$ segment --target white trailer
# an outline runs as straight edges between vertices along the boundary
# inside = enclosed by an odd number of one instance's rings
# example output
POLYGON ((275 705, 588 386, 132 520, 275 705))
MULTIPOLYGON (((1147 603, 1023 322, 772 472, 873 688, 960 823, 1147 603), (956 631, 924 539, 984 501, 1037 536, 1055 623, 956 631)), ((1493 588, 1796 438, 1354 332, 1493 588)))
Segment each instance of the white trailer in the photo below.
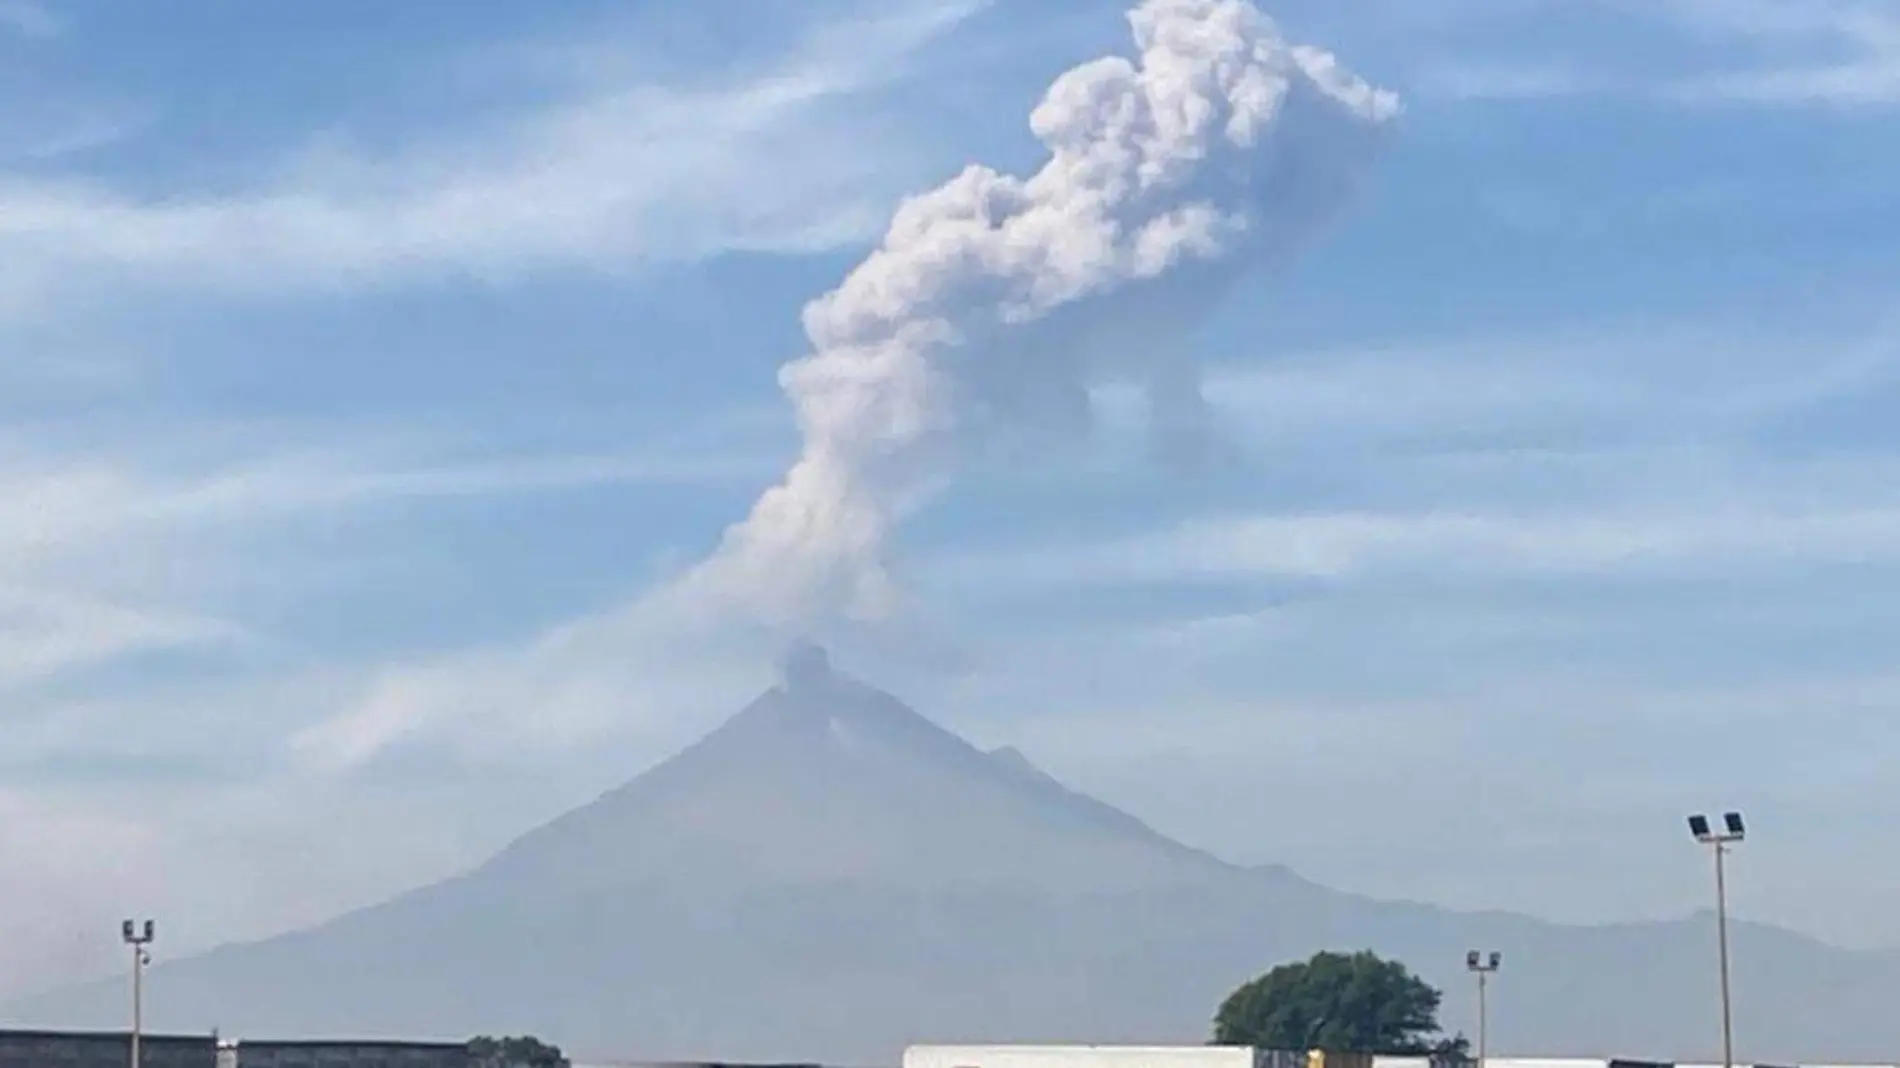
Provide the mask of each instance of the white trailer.
POLYGON ((1284 1053, 1278 1059, 1269 1051, 1227 1046, 952 1046, 924 1045, 911 1047, 904 1052, 902 1068, 1275 1068, 1276 1060, 1284 1062, 1284 1053))

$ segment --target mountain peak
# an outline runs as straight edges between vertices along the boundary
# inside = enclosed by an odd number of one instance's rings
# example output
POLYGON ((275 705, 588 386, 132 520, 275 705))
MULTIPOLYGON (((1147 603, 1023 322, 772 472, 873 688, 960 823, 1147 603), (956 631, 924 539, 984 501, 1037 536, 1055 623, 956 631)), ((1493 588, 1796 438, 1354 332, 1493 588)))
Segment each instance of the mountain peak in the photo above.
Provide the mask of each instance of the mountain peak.
POLYGON ((872 737, 931 748, 967 749, 966 743, 919 715, 893 696, 837 668, 827 650, 815 642, 803 639, 790 645, 780 657, 778 682, 708 738, 730 744, 734 738, 754 738, 754 744, 773 744, 778 759, 793 759, 795 751, 781 747, 791 735, 830 746, 844 736, 872 737))
POLYGON ((518 839, 488 867, 510 869, 520 881, 595 887, 670 887, 702 896, 708 887, 815 886, 844 882, 890 887, 1118 887, 1171 885, 1236 874, 1236 870, 1161 836, 1131 816, 1065 788, 1018 753, 988 753, 921 715, 894 696, 833 667, 829 654, 814 642, 799 642, 781 657, 781 681, 694 745, 594 802, 518 839))
POLYGON ((824 687, 836 679, 829 654, 823 647, 809 640, 799 640, 791 645, 780 660, 780 686, 789 693, 798 693, 824 687))

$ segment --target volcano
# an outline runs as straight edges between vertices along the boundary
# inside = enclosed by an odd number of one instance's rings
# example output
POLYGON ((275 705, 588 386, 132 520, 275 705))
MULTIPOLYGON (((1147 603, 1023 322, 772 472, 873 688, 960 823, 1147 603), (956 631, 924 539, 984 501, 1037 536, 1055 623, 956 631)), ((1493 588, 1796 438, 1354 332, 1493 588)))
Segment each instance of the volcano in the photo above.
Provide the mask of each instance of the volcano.
POLYGON ((1235 870, 1206 854, 1182 846, 1118 810, 1066 789, 1015 752, 986 753, 914 712, 894 697, 834 671, 824 650, 806 646, 788 657, 783 680, 699 743, 587 807, 569 814, 511 844, 486 870, 489 876, 611 889, 684 885, 697 895, 722 887, 764 888, 856 883, 910 891, 1118 892, 1197 883, 1235 870))
MULTIPOLYGON (((1466 914, 1328 890, 1284 868, 1244 868, 1173 841, 1121 810, 1066 788, 1017 750, 983 751, 831 664, 809 646, 789 657, 781 682, 693 746, 591 803, 526 834, 471 871, 305 930, 157 966, 149 986, 148 1017, 157 1028, 272 1037, 540 1034, 590 1057, 655 1060, 724 1059, 890 1064, 907 1042, 1200 1042, 1224 992, 1264 968, 1326 948, 1370 948, 1401 959, 1449 992, 1444 1017, 1453 1028, 1465 1017, 1463 955, 1471 946, 1503 950, 1509 972, 1493 989, 1493 1049, 1711 1060, 1714 942, 1709 918, 1596 927, 1566 926, 1503 913, 1466 914)), ((1876 1060, 1900 1047, 1900 1020, 1885 1010, 1900 982, 1895 954, 1844 951, 1777 928, 1740 924, 1734 932, 1739 1044, 1749 1061, 1876 1060)), ((55 991, 9 1008, 8 1021, 39 1026, 116 1026, 124 1008, 121 982, 55 991)), ((1272 810, 1261 788, 1268 818, 1299 819, 1298 805, 1272 810)))

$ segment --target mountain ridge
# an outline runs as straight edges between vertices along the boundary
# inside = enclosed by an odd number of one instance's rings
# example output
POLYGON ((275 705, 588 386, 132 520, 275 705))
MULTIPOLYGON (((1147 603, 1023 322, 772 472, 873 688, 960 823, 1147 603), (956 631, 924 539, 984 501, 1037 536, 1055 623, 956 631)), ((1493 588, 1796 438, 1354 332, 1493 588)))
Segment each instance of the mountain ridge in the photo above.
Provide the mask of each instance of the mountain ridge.
MULTIPOLYGON (((1707 1060, 1714 945, 1706 918, 1580 927, 1492 910, 1467 913, 1331 890, 1278 865, 1244 868, 1177 842, 1110 804, 1069 789, 1014 749, 984 751, 806 649, 788 660, 783 679, 704 738, 597 799, 524 834, 467 871, 304 929, 156 966, 148 990, 153 1026, 294 1037, 539 1032, 584 1055, 624 1059, 886 1062, 910 1041, 1199 1042, 1222 994, 1264 968, 1323 949, 1369 948, 1401 959, 1446 991, 1445 1021, 1455 1029, 1469 1007, 1462 953, 1475 945, 1504 952, 1510 972, 1494 988, 1494 1049, 1707 1060)), ((1760 1009, 1742 1025, 1743 1051, 1756 1060, 1850 1060, 1900 1048, 1900 1027, 1883 1008, 1900 987, 1900 955, 1840 949, 1780 928, 1744 923, 1734 927, 1737 1005, 1760 1009)), ((10 1006, 4 1015, 25 1024, 111 1026, 123 1012, 121 981, 57 991, 10 1006)))

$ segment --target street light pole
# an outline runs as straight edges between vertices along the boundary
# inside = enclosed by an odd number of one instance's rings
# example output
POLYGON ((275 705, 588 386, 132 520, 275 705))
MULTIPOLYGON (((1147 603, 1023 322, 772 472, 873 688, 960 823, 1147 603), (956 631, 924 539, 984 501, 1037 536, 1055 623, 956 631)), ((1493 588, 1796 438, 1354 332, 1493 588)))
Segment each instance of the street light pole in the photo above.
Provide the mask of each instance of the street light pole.
POLYGON ((1739 812, 1729 812, 1723 815, 1723 826, 1721 830, 1714 829, 1705 815, 1691 815, 1688 820, 1692 834, 1698 842, 1710 847, 1713 854, 1716 885, 1716 905, 1722 1024, 1723 1067, 1733 1068, 1733 1043, 1726 891, 1725 860, 1730 846, 1745 839, 1745 826, 1739 812))
POLYGON ((155 922, 147 918, 140 923, 127 918, 122 924, 122 939, 132 950, 132 1025, 130 1035, 130 1068, 141 1068, 142 1002, 142 974, 151 957, 146 948, 155 938, 155 922))
POLYGON ((1488 1052, 1488 981, 1491 975, 1499 970, 1501 963, 1501 953, 1492 950, 1487 956, 1476 949, 1467 953, 1466 962, 1468 970, 1476 976, 1478 999, 1478 1045, 1477 1068, 1485 1068, 1488 1052))

